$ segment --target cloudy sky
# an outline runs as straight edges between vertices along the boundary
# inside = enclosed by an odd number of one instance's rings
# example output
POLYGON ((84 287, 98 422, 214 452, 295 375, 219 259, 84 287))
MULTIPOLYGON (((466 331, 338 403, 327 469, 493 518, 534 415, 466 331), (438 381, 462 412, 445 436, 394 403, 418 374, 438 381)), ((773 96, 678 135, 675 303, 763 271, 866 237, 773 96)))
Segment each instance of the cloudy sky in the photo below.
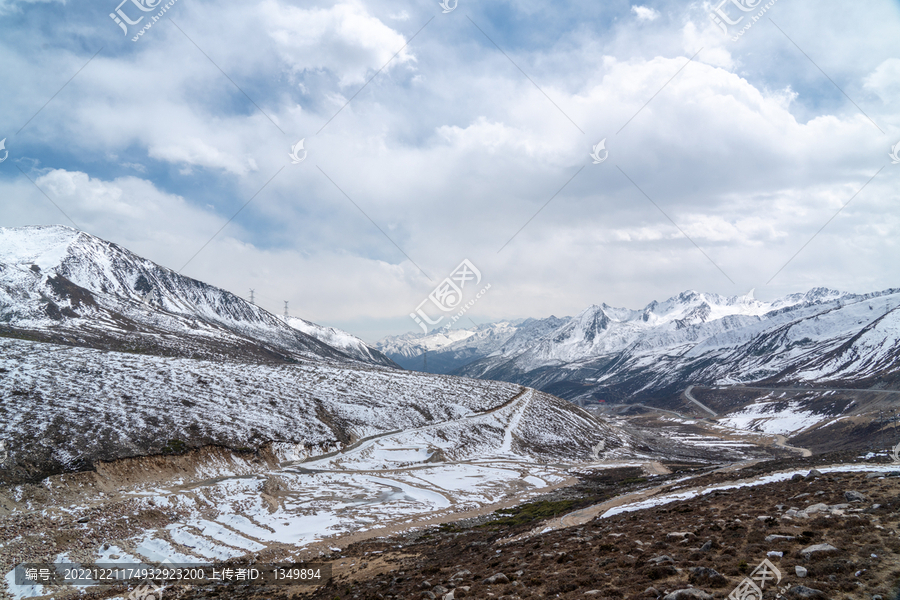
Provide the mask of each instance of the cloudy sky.
POLYGON ((438 1, 140 0, 86 2, 0 0, 0 159, 0 225, 65 224, 118 243, 165 266, 248 297, 254 287, 258 303, 278 314, 289 299, 292 314, 353 332, 367 340, 418 329, 408 314, 465 258, 491 287, 466 314, 474 321, 570 315, 599 302, 636 308, 689 289, 769 299, 818 286, 865 292, 900 286, 900 168, 889 155, 900 137, 900 1, 732 0, 725 2, 508 2, 438 1))

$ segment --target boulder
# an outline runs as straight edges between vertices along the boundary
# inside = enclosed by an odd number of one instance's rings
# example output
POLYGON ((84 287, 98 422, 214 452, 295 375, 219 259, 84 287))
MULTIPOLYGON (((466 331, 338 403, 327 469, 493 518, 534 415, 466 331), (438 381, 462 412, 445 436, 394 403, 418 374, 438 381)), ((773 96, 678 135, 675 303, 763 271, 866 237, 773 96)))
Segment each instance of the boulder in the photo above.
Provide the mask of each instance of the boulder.
POLYGON ((801 550, 801 554, 807 558, 812 555, 818 553, 825 553, 838 552, 839 549, 829 544, 825 543, 815 544, 801 550))
POLYGON ((852 490, 847 490, 844 494, 845 499, 849 502, 864 502, 868 500, 868 498, 860 492, 852 490))
POLYGON ((822 473, 815 469, 811 469, 805 478, 807 479, 811 478, 820 477, 822 476, 822 473))
POLYGON ((660 592, 656 588, 651 586, 644 591, 642 595, 646 597, 655 598, 659 598, 660 592))
POLYGON ((800 585, 794 586, 787 593, 789 597, 796 598, 814 600, 826 600, 826 596, 825 593, 819 590, 800 585))
POLYGON ((662 555, 653 558, 648 561, 649 563, 654 564, 659 564, 665 562, 675 563, 674 559, 670 556, 666 555, 662 555))
POLYGON ((796 538, 793 536, 776 534, 772 534, 765 537, 765 543, 782 542, 786 542, 794 540, 796 538))
POLYGON ((727 584, 727 579, 715 570, 707 567, 694 567, 690 569, 689 582, 696 585, 701 585, 713 587, 720 587, 727 584))
POLYGON ((509 579, 504 573, 498 573, 483 580, 483 583, 487 585, 502 584, 509 583, 509 579))
POLYGON ((807 576, 808 572, 806 568, 802 566, 798 565, 796 566, 795 567, 795 572, 798 578, 804 578, 807 576))
POLYGON ((713 600, 713 595, 696 588, 688 588, 684 589, 680 589, 672 592, 666 595, 663 600, 713 600))

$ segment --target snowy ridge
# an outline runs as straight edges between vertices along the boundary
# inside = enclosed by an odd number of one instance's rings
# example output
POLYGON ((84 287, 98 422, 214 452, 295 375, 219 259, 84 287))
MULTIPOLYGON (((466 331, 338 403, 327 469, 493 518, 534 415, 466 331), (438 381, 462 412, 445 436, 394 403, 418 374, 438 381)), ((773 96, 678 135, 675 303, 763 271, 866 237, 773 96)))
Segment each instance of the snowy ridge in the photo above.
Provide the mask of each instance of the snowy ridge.
POLYGON ((328 345, 341 351, 347 355, 365 362, 371 362, 381 364, 390 364, 389 360, 384 355, 365 344, 361 339, 346 332, 332 327, 318 325, 297 317, 287 316, 286 323, 290 326, 328 345))
MULTIPOLYGON (((0 326, 29 333, 48 341, 180 356, 225 357, 249 357, 280 360, 311 359, 353 359, 393 366, 393 362, 376 352, 364 352, 357 344, 349 354, 289 325, 280 318, 224 290, 181 275, 138 256, 117 245, 64 226, 43 227, 0 228, 0 326)), ((331 329, 328 337, 350 348, 350 335, 331 329)), ((327 329, 309 324, 318 334, 327 329)))
MULTIPOLYGON (((817 287, 803 294, 794 294, 766 303, 750 295, 728 297, 689 290, 663 302, 652 302, 640 310, 612 307, 605 304, 590 306, 576 316, 502 324, 505 337, 478 346, 468 343, 476 329, 458 333, 460 340, 443 346, 440 352, 452 354, 459 366, 449 372, 468 376, 517 382, 568 398, 621 398, 632 394, 665 395, 691 384, 729 384, 765 381, 786 382, 866 382, 867 386, 896 381, 900 375, 900 291, 894 290, 864 294, 853 294, 817 287)), ((411 368, 421 368, 422 358, 415 357, 416 345, 426 336, 409 335, 387 339, 377 345, 389 356, 410 355, 411 368)), ((443 354, 428 354, 429 364, 440 364, 443 354)))

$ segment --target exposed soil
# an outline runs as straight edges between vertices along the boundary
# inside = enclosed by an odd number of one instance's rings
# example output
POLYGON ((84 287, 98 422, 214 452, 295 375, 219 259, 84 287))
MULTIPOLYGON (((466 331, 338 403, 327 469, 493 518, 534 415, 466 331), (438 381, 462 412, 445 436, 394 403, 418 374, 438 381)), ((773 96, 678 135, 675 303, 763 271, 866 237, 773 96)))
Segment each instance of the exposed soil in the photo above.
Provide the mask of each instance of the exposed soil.
MULTIPOLYGON (((254 587, 237 585, 166 589, 166 598, 198 599, 202 598, 344 600, 432 598, 494 598, 504 600, 531 598, 600 598, 619 599, 656 598, 691 586, 723 599, 772 551, 783 553, 767 557, 781 573, 779 587, 791 598, 803 592, 817 598, 870 600, 875 594, 893 600, 900 590, 900 480, 899 476, 869 477, 864 473, 834 473, 709 494, 665 505, 593 520, 584 524, 508 541, 597 500, 636 491, 663 478, 650 481, 633 468, 582 476, 580 483, 519 507, 498 511, 493 515, 352 544, 333 558, 334 580, 321 587, 254 587), (789 516, 791 508, 803 510, 821 503, 834 508, 807 516, 789 516), (830 544, 837 550, 804 554, 803 550, 815 544, 830 544), (850 503, 844 493, 859 491, 866 499, 850 503), (794 567, 806 568, 806 577, 800 577, 794 567), (503 573, 492 582, 487 579, 503 573)), ((757 463, 739 471, 707 473, 687 483, 693 486, 751 477, 790 467, 827 462, 828 456, 757 463)), ((777 592, 770 583, 763 597, 773 598, 777 592)))

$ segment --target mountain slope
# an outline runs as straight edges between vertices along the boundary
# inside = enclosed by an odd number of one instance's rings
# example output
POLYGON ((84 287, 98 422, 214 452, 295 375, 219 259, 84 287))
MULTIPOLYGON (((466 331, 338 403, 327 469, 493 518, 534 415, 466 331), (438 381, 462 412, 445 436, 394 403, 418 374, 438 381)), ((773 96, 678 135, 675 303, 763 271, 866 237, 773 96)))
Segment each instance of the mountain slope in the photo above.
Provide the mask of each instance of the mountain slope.
POLYGON ((590 459, 600 441, 606 452, 629 445, 629 436, 565 401, 511 384, 414 373, 360 363, 251 364, 229 360, 214 361, 142 355, 0 338, 0 437, 8 454, 0 460, 0 483, 36 481, 50 474, 94 469, 100 462, 138 456, 181 453, 189 449, 216 446, 303 458, 337 450, 364 439, 391 433, 426 439, 450 459, 461 460, 499 449, 525 457, 590 459))
MULTIPOLYGON (((571 318, 526 321, 520 325, 504 325, 508 338, 479 348, 480 356, 469 355, 467 362, 451 372, 467 376, 516 382, 573 400, 623 400, 671 396, 691 384, 715 385, 758 382, 779 384, 829 382, 845 386, 900 385, 900 289, 857 295, 818 287, 804 294, 794 294, 769 302, 758 301, 750 295, 730 297, 688 291, 662 302, 653 302, 640 310, 612 307, 605 304, 592 306, 571 318)), ((397 337, 391 345, 379 344, 390 357, 399 350, 397 337)), ((443 352, 453 351, 468 339, 442 347, 443 352)), ((416 340, 411 336, 404 341, 408 353, 416 340)))
POLYGON ((348 356, 362 361, 389 366, 397 366, 393 361, 377 350, 370 347, 360 339, 346 332, 332 327, 322 326, 297 317, 288 316, 285 322, 290 326, 326 344, 331 347, 339 350, 348 356))
POLYGON ((376 353, 346 352, 286 324, 283 320, 224 290, 181 275, 138 256, 117 245, 65 226, 0 228, 0 334, 86 346, 178 356, 214 358, 238 357, 292 362, 299 359, 360 360, 393 366, 392 362, 376 353))

